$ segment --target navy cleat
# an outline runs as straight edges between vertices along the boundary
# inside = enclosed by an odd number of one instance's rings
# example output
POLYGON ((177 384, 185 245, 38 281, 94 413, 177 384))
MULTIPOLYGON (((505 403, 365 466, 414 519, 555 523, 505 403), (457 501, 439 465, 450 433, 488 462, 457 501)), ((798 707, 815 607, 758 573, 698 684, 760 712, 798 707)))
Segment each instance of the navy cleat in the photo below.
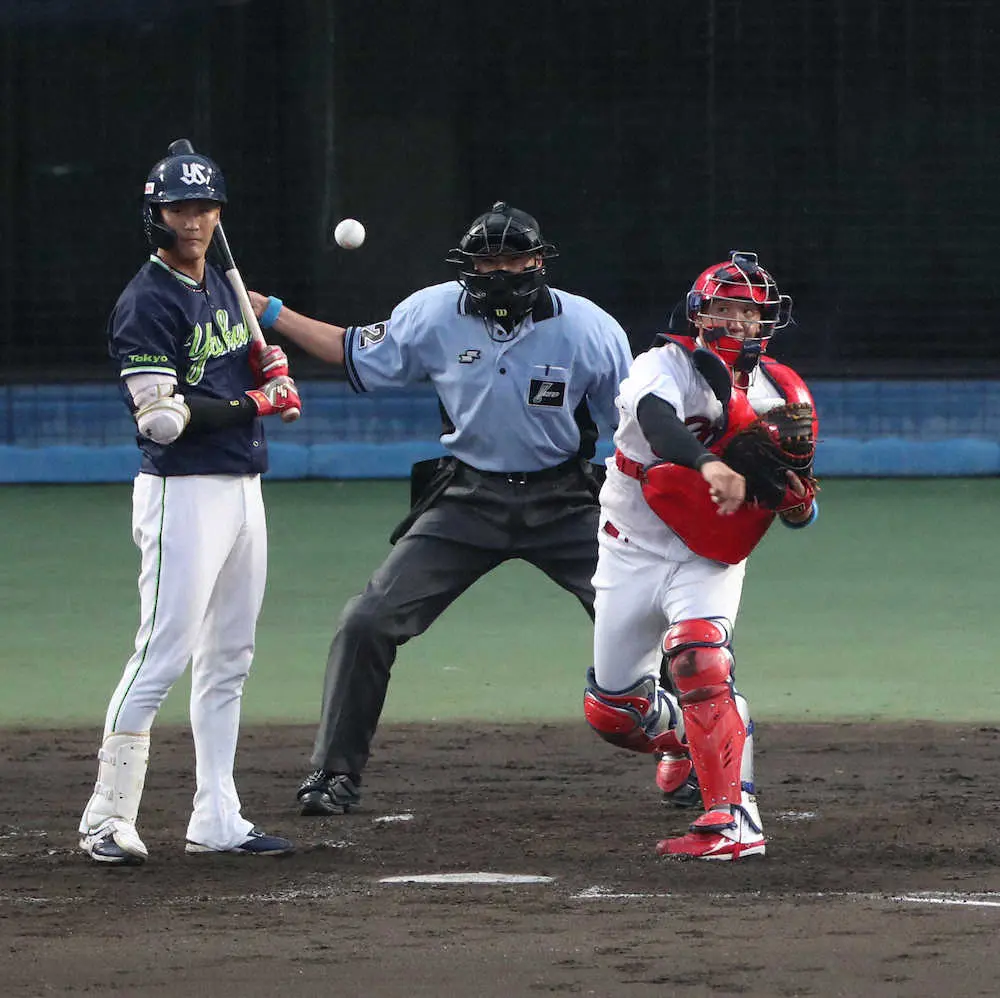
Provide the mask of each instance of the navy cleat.
POLYGON ((226 849, 218 849, 198 843, 188 841, 185 846, 185 853, 190 854, 236 854, 266 856, 285 855, 294 852, 294 845, 290 840, 277 836, 268 835, 258 828, 253 828, 243 842, 233 847, 226 849))
POLYGON ((81 834, 79 846, 94 862, 110 865, 141 865, 148 857, 147 849, 139 837, 133 824, 123 819, 113 818, 104 822, 96 829, 81 834))

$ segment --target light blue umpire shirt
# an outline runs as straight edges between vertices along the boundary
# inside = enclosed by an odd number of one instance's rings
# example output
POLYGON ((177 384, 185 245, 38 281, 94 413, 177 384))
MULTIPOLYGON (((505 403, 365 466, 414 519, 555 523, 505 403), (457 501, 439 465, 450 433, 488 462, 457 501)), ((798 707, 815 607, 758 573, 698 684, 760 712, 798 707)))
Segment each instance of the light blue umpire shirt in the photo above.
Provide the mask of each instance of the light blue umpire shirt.
POLYGON ((632 356, 627 337, 617 321, 587 298, 543 286, 532 310, 510 333, 497 323, 470 310, 469 296, 456 280, 422 289, 398 304, 387 321, 348 328, 345 339, 345 369, 350 386, 358 393, 431 382, 454 429, 446 426, 440 443, 462 462, 485 472, 528 472, 553 467, 578 454, 582 440, 576 409, 585 401, 588 415, 613 430, 617 425, 616 395, 631 366, 632 356))

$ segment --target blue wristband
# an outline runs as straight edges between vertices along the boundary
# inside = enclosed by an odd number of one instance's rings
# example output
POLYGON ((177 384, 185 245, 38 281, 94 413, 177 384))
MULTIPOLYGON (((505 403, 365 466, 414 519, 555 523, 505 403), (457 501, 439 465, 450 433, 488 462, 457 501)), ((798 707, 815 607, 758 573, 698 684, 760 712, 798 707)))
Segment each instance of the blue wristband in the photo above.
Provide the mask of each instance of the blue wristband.
POLYGON ((791 523, 782 519, 784 525, 792 529, 801 529, 814 523, 818 518, 818 501, 814 496, 812 510, 810 516, 806 520, 799 523, 791 523))
POLYGON ((282 300, 274 296, 270 296, 266 307, 259 318, 259 324, 262 329, 268 329, 272 327, 278 316, 283 306, 282 300))

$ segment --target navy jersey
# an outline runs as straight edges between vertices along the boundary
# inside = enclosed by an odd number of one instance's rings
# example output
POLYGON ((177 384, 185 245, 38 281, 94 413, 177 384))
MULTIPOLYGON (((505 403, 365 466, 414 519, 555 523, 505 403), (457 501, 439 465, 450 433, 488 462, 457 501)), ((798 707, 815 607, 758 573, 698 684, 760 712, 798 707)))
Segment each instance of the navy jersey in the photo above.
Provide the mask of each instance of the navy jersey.
POLYGON ((627 375, 633 357, 624 331, 613 318, 588 299, 544 286, 532 311, 511 332, 469 309, 469 297, 456 281, 419 290, 397 306, 387 321, 348 329, 345 339, 345 368, 349 382, 359 392, 429 381, 435 388, 447 419, 441 442, 458 459, 483 471, 534 471, 558 465, 574 455, 593 456, 593 414, 613 429, 619 420, 615 400, 620 383, 627 375))
MULTIPOLYGON (((234 292, 221 270, 207 263, 202 286, 168 266, 154 254, 125 288, 114 307, 108 324, 109 352, 119 365, 123 395, 131 411, 134 407, 123 379, 138 374, 160 374, 176 378, 176 392, 187 398, 198 396, 223 400, 242 398, 246 390, 255 387, 248 359, 250 334, 234 292)), ((186 432, 166 447, 137 434, 142 457, 141 470, 162 476, 208 474, 252 474, 267 471, 267 446, 261 419, 256 417, 251 423, 203 432, 186 432)))

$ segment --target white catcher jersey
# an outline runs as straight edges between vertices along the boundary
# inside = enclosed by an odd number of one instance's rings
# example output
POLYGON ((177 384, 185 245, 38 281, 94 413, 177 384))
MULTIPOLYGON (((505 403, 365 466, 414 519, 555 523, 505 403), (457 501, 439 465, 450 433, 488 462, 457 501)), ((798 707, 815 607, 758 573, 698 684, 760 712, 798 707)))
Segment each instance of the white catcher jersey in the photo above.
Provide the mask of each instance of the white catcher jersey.
MULTIPOLYGON (((708 447, 724 433, 722 404, 703 375, 695 368, 691 353, 679 344, 668 341, 665 345, 651 349, 636 358, 627 377, 622 383, 616 401, 620 421, 614 436, 615 447, 628 457, 645 465, 659 462, 639 426, 636 411, 639 400, 652 393, 672 405, 679 419, 708 447)), ((665 553, 675 535, 645 502, 639 482, 619 471, 612 456, 607 462, 607 478, 600 495, 603 513, 632 543, 660 554, 665 553)), ((756 413, 762 413, 784 403, 782 394, 760 366, 753 373, 747 397, 756 413)))

